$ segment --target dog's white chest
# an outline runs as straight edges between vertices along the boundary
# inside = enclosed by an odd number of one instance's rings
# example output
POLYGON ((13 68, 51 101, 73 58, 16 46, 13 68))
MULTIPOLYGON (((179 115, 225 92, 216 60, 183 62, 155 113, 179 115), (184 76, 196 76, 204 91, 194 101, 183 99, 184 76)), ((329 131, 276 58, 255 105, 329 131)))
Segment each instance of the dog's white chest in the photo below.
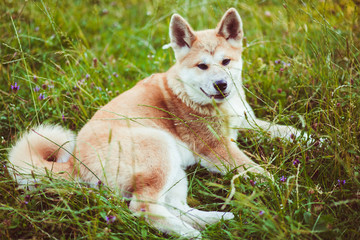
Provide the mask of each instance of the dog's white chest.
POLYGON ((253 111, 249 104, 245 101, 245 96, 240 96, 240 94, 235 96, 234 96, 230 99, 229 100, 224 107, 226 111, 230 118, 229 121, 230 133, 230 137, 236 139, 237 135, 237 131, 239 128, 243 128, 242 126, 246 125, 245 122, 249 120, 246 119, 256 118, 253 111))

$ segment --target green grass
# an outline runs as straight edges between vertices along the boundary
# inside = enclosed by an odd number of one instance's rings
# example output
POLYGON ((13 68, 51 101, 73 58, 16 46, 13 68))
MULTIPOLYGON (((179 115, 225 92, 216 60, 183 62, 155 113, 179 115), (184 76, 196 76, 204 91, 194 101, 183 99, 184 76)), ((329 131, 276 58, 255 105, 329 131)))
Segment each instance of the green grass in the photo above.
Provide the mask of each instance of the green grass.
MULTIPOLYGON (((169 42, 168 27, 171 14, 176 11, 189 20, 194 29, 214 28, 227 8, 236 7, 242 16, 246 38, 244 56, 244 84, 247 90, 247 97, 258 117, 303 128, 316 137, 324 137, 328 139, 324 144, 308 147, 295 143, 285 143, 254 132, 241 131, 238 140, 240 148, 253 155, 259 163, 271 163, 269 170, 275 177, 275 183, 262 182, 252 186, 249 179, 235 179, 236 194, 226 209, 236 214, 236 219, 211 226, 202 233, 207 239, 360 239, 360 185, 359 181, 360 159, 360 50, 359 1, 211 1, 95 1, 16 1, 4 0, 0 5, 0 158, 0 239, 133 239, 147 239, 178 238, 162 234, 147 224, 144 219, 134 217, 128 209, 127 202, 105 186, 99 189, 47 176, 32 190, 20 190, 7 172, 7 152, 22 132, 37 124, 43 123, 60 124, 77 132, 98 109, 118 94, 130 88, 139 80, 153 73, 166 71, 175 61, 171 49, 164 50, 160 48, 169 42), (112 215, 117 219, 108 225, 105 217, 112 215), (10 89, 15 82, 21 87, 17 92, 10 89), (275 64, 276 59, 290 65, 275 64), (300 165, 294 166, 294 159, 300 160, 300 165), (346 180, 345 184, 338 185, 338 180, 346 180), (39 100, 40 93, 45 94, 45 99, 39 100), (288 179, 284 182, 279 181, 282 176, 288 179)), ((209 173, 197 165, 188 170, 189 186, 189 203, 199 209, 220 210, 229 193, 232 174, 222 176, 209 173)))

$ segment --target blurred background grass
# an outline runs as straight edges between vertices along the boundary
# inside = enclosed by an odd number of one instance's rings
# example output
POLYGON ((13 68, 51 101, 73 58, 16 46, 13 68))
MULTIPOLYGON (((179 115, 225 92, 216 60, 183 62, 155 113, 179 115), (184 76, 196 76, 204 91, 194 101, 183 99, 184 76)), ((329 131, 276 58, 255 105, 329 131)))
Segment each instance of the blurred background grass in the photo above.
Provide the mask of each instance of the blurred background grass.
MULTIPOLYGON (((359 56, 360 36, 359 1, 338 0, 334 1, 217 1, 213 0, 193 1, 26 1, 5 0, 0 3, 0 154, 2 166, 0 172, 0 239, 12 238, 59 239, 79 238, 94 239, 118 238, 123 239, 157 239, 167 237, 147 225, 143 219, 134 218, 128 210, 126 201, 105 186, 99 189, 61 180, 54 181, 50 176, 45 176, 42 183, 32 190, 19 190, 7 173, 7 152, 20 133, 37 124, 44 123, 60 124, 78 131, 99 108, 120 93, 130 88, 139 80, 153 73, 166 71, 175 61, 171 49, 162 50, 162 46, 169 42, 168 27, 171 14, 177 12, 187 19, 194 29, 214 28, 224 12, 230 7, 235 7, 242 16, 245 34, 244 69, 243 77, 248 99, 259 117, 303 128, 316 138, 321 136, 328 139, 324 144, 305 147, 295 143, 283 143, 254 132, 242 131, 238 140, 240 147, 253 155, 259 163, 271 163, 270 171, 277 177, 275 183, 254 183, 252 179, 236 179, 235 184, 237 191, 227 210, 234 212, 237 219, 210 226, 204 233, 204 237, 211 239, 271 238, 282 239, 360 239, 359 190, 360 137, 359 56), (115 216, 115 221, 109 221, 109 216, 115 216)), ((188 170, 190 186, 188 199, 191 205, 206 210, 220 209, 228 193, 231 174, 224 177, 208 172, 197 166, 188 170)))

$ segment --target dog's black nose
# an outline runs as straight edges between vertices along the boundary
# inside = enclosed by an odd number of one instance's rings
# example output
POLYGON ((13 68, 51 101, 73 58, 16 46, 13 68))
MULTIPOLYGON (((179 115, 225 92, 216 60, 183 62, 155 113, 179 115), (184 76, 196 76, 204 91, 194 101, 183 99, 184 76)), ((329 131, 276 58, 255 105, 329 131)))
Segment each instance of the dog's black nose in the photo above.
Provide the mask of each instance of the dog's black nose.
POLYGON ((220 81, 216 81, 213 85, 216 90, 219 91, 223 92, 227 87, 227 81, 223 80, 218 80, 220 81))

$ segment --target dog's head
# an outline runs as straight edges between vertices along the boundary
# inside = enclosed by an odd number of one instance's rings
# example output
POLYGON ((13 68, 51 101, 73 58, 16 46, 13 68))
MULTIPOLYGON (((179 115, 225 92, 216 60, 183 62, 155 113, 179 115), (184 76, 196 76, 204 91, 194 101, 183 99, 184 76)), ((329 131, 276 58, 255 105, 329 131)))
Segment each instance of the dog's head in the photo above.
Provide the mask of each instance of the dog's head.
POLYGON ((216 29, 199 31, 195 32, 187 22, 180 15, 174 14, 171 19, 170 26, 170 31, 171 45, 175 53, 177 62, 176 66, 178 73, 179 80, 183 82, 185 90, 190 99, 195 102, 202 105, 209 104, 214 100, 218 103, 224 102, 236 92, 235 84, 241 87, 241 79, 242 61, 241 56, 243 35, 242 22, 239 14, 233 7, 224 14, 216 29))

